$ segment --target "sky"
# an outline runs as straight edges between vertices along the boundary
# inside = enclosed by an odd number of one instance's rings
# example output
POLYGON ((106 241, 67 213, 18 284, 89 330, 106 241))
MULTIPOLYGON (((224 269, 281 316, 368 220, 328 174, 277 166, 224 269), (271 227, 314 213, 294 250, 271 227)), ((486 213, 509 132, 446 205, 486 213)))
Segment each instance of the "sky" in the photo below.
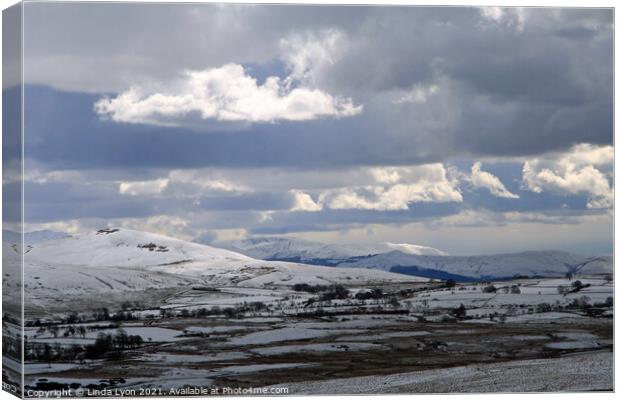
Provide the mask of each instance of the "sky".
MULTIPOLYGON (((475 254, 552 249, 588 254, 611 253, 613 248, 613 14, 611 9, 309 6, 162 4, 117 4, 24 3, 25 160, 26 230, 51 229, 73 233, 109 226, 139 229, 204 243, 264 235, 290 236, 333 243, 411 243, 435 247, 451 254, 475 254)), ((5 191, 19 182, 4 181, 5 191)))

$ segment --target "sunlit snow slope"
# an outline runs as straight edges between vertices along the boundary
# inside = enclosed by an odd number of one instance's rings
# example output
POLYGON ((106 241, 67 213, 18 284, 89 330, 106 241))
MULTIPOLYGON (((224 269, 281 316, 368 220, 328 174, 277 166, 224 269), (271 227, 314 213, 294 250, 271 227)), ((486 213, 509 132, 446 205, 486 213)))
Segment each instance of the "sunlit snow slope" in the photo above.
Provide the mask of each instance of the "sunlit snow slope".
MULTIPOLYGON (((65 294, 76 294, 169 288, 195 285, 258 287, 289 286, 296 283, 323 284, 339 283, 368 285, 381 282, 424 281, 424 279, 378 270, 353 268, 349 269, 309 266, 292 263, 256 260, 244 255, 227 250, 184 241, 160 235, 125 229, 103 229, 95 232, 49 240, 27 246, 25 254, 25 282, 27 294, 36 297, 56 297, 65 294)), ((11 251, 15 247, 5 242, 5 251, 11 251)))

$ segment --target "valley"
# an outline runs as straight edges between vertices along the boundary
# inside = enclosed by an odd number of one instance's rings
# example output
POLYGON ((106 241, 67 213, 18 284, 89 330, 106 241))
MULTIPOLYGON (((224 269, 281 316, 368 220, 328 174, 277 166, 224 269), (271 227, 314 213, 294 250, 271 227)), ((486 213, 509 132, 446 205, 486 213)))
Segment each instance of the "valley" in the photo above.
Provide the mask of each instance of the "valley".
MULTIPOLYGON (((235 252, 131 230, 102 230, 80 236, 54 239, 32 244, 26 250, 24 367, 26 396, 35 397, 47 391, 64 390, 71 396, 94 396, 109 390, 150 390, 142 395, 195 394, 192 389, 254 390, 267 394, 441 393, 458 392, 576 390, 613 390, 613 276, 609 273, 459 282, 392 273, 378 269, 315 266, 278 261, 259 260, 235 252)), ((18 347, 5 349, 3 360, 5 380, 19 380, 18 347)), ((15 318, 4 312, 4 332, 15 340, 22 334, 15 318)), ((19 284, 5 279, 4 287, 18 294, 19 284)))

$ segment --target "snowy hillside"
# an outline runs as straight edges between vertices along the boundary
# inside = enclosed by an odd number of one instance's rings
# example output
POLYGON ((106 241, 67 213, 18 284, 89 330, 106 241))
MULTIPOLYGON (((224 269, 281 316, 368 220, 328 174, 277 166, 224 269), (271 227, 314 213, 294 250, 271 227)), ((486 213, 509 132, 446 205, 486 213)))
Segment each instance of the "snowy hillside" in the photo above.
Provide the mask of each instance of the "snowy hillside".
POLYGON ((217 246, 235 251, 257 259, 270 260, 296 261, 310 264, 325 265, 335 265, 344 260, 356 257, 365 257, 397 250, 407 254, 422 255, 448 255, 435 248, 411 244, 380 243, 371 245, 337 244, 327 244, 295 238, 279 237, 266 237, 264 238, 252 238, 243 240, 222 242, 216 243, 217 246))
POLYGON ((85 234, 69 237, 59 240, 47 241, 33 247, 26 257, 27 261, 52 262, 59 264, 90 266, 143 267, 194 261, 210 262, 239 261, 249 260, 249 257, 229 251, 175 239, 160 235, 126 229, 105 229, 85 234))
POLYGON ((612 256, 589 257, 565 252, 553 251, 537 251, 509 254, 470 256, 450 256, 437 249, 409 244, 399 244, 385 243, 372 246, 350 245, 332 245, 292 238, 266 237, 219 243, 218 245, 258 259, 291 261, 314 265, 370 268, 430 278, 453 279, 461 281, 503 279, 518 276, 559 277, 569 272, 580 275, 607 273, 612 271, 612 256))
POLYGON ((559 251, 536 251, 508 254, 469 256, 417 256, 395 251, 392 252, 341 263, 338 267, 352 267, 377 268, 389 271, 431 277, 450 277, 463 280, 500 279, 519 276, 557 277, 570 273, 577 275, 587 275, 608 273, 612 272, 613 259, 609 256, 590 257, 559 251))
POLYGON ((25 282, 28 294, 37 298, 56 297, 71 294, 100 293, 197 286, 213 286, 266 287, 289 286, 297 283, 318 284, 369 284, 383 282, 426 281, 419 278, 378 270, 338 268, 299 265, 293 263, 257 260, 231 251, 184 241, 149 233, 125 229, 106 229, 90 233, 52 240, 29 246, 25 256, 25 282))

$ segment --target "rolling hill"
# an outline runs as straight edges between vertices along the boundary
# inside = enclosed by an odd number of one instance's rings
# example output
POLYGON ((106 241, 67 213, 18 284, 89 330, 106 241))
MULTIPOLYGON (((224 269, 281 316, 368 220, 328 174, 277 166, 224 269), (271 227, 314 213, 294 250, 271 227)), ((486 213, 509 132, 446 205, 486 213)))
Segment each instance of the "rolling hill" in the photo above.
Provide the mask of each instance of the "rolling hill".
MULTIPOLYGON (((26 295, 34 299, 52 299, 75 294, 90 294, 184 287, 195 285, 218 286, 232 286, 254 288, 287 287, 300 283, 328 285, 333 284, 370 285, 374 283, 426 281, 425 279, 379 270, 356 268, 335 268, 301 265, 295 263, 259 260, 231 251, 144 232, 125 229, 103 229, 95 232, 48 240, 27 246, 24 257, 26 295)), ((5 259, 17 260, 18 246, 4 242, 5 259)))
POLYGON ((328 244, 296 238, 280 237, 261 237, 234 241, 215 242, 214 245, 247 255, 256 259, 301 262, 306 264, 325 265, 337 265, 342 262, 357 257, 366 257, 393 251, 399 251, 405 254, 420 255, 448 255, 435 248, 411 244, 380 243, 369 245, 343 244, 328 244))
POLYGON ((387 243, 374 246, 342 245, 331 245, 291 238, 266 237, 218 243, 218 245, 253 257, 268 260, 281 260, 292 261, 306 264, 339 267, 369 268, 429 278, 444 279, 453 279, 457 281, 473 281, 507 279, 520 276, 541 277, 561 277, 569 273, 576 275, 606 274, 612 272, 613 260, 611 256, 586 256, 560 251, 534 251, 493 255, 451 256, 434 248, 412 245, 396 245, 387 243))

